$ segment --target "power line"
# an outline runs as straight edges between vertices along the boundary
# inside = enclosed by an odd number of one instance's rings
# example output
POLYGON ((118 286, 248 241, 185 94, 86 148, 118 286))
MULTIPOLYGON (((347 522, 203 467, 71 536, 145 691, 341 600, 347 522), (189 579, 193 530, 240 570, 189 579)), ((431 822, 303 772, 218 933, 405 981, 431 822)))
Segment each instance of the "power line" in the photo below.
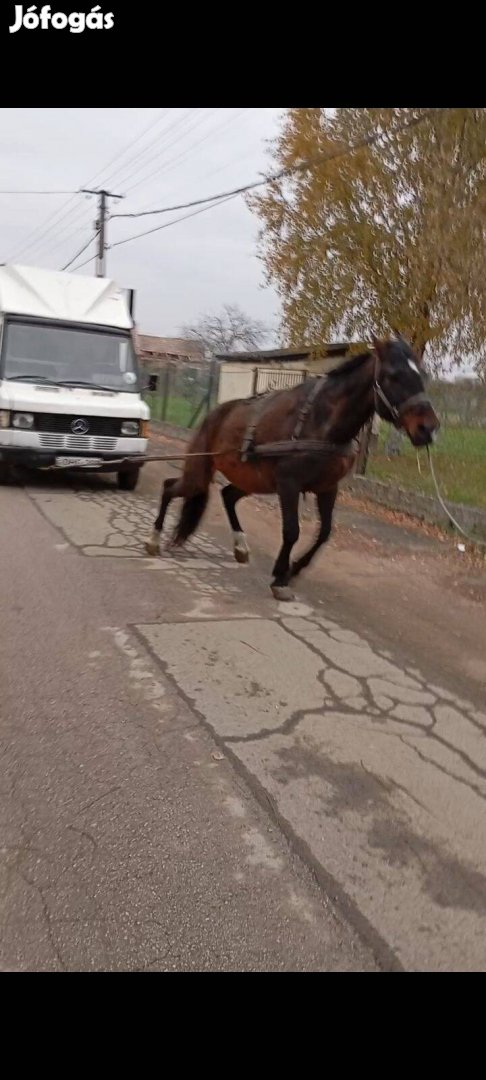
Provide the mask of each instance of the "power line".
MULTIPOLYGON (((89 240, 61 269, 64 271, 68 269, 76 260, 94 241, 99 235, 101 230, 99 228, 89 240)), ((97 258, 94 255, 93 258, 97 258)))
MULTIPOLYGON (((90 180, 86 183, 93 183, 96 178, 100 176, 100 172, 104 174, 114 161, 123 156, 128 150, 134 146, 151 130, 159 124, 162 119, 164 119, 169 109, 162 109, 155 119, 133 140, 121 151, 115 154, 105 167, 90 180)), ((113 177, 117 175, 118 169, 103 181, 104 184, 112 183, 113 177)), ((125 162, 121 168, 122 170, 140 154, 140 151, 125 162)), ((146 146, 142 153, 146 152, 146 146)))
POLYGON ((232 194, 216 203, 214 202, 197 210, 192 213, 184 215, 171 221, 138 234, 133 235, 110 245, 110 249, 120 246, 131 241, 155 232, 161 231, 182 221, 186 220, 231 200, 237 196, 232 194))
MULTIPOLYGON (((153 161, 160 157, 162 153, 168 150, 183 138, 189 134, 202 124, 206 120, 210 118, 218 110, 213 110, 209 117, 205 116, 201 117, 187 129, 180 134, 166 146, 159 150, 142 165, 142 170, 153 161)), ((159 166, 152 172, 138 180, 129 187, 125 189, 127 193, 144 183, 159 171, 159 166)), ((141 169, 137 168, 130 174, 123 179, 123 185, 130 179, 140 173, 141 169)))
MULTIPOLYGON (((146 146, 135 154, 125 160, 120 167, 116 168, 104 182, 106 185, 121 173, 123 174, 127 166, 143 157, 153 146, 157 140, 151 140, 146 146)), ((170 110, 166 109, 161 111, 158 117, 126 148, 111 159, 111 163, 118 157, 123 157, 127 150, 137 142, 160 122, 170 110)), ((44 251, 45 254, 62 246, 74 235, 80 230, 70 230, 68 236, 62 236, 60 240, 58 234, 56 238, 44 251)), ((80 207, 78 211, 74 210, 74 214, 71 218, 69 225, 82 221, 85 211, 85 207, 80 207)), ((163 132, 164 139, 168 132, 184 119, 188 117, 178 118, 175 123, 170 124, 163 132)), ((62 225, 61 234, 66 232, 66 225, 62 225)), ((69 215, 72 212, 69 210, 58 223, 69 215)), ((88 227, 88 222, 86 219, 83 229, 88 227)), ((159 132, 157 139, 161 136, 159 132)), ((102 169, 102 174, 106 171, 102 169)))
POLYGON ((97 254, 95 254, 77 266, 76 266, 72 268, 72 272, 74 272, 97 259, 97 254))
MULTIPOLYGON (((165 213, 200 205, 215 202, 240 195, 257 188, 277 181, 295 172, 303 171, 315 164, 332 161, 377 143, 387 132, 383 130, 336 149, 328 153, 319 154, 293 165, 287 166, 277 172, 266 177, 215 195, 172 206, 154 210, 111 215, 114 218, 134 218, 165 213)), ((433 114, 440 110, 427 110, 427 112, 400 125, 395 128, 395 134, 415 127, 433 114)))
MULTIPOLYGON (((167 136, 191 119, 192 115, 198 113, 201 109, 190 109, 183 115, 177 117, 157 135, 157 137, 147 144, 144 148, 127 160, 121 168, 122 175, 117 171, 105 182, 110 184, 116 177, 116 182, 120 186, 125 183, 141 169, 138 166, 129 173, 125 172, 126 166, 139 161, 158 143, 159 147, 157 154, 161 152, 166 146, 167 136)), ((141 166, 142 170, 153 158, 144 162, 141 166)))
POLYGON ((58 226, 71 212, 69 208, 78 195, 73 195, 59 208, 53 211, 38 225, 28 233, 22 246, 18 249, 17 253, 10 261, 16 260, 25 252, 36 248, 43 237, 49 233, 54 226, 58 226))
MULTIPOLYGON (((175 127, 179 126, 181 122, 186 122, 186 125, 191 113, 187 113, 185 117, 181 118, 180 117, 173 123, 169 126, 167 128, 164 133, 164 141, 166 141, 166 136, 168 132, 173 131, 175 127)), ((171 141, 170 146, 172 146, 182 137, 183 137, 188 134, 188 133, 187 129, 183 134, 184 135, 180 135, 171 141)), ((229 123, 227 122, 232 122, 235 118, 231 116, 230 121, 226 119, 224 123, 224 124, 218 126, 216 130, 216 131, 220 131, 220 126, 225 126, 229 123)), ((59 241, 58 239, 57 239, 48 249, 48 251, 52 251, 50 250, 59 246, 59 241)), ((214 129, 211 131, 206 133, 200 141, 204 140, 204 139, 209 137, 215 133, 214 129)), ((192 146, 188 148, 184 152, 183 150, 183 154, 179 154, 179 158, 184 156, 185 153, 190 152, 193 148, 192 146)), ((72 262, 77 260, 78 256, 76 255, 77 256, 73 256, 68 265, 69 266, 71 266, 72 262)), ((145 154, 150 147, 146 147, 145 150, 141 151, 141 154, 145 154)), ((155 157, 160 157, 161 150, 160 148, 155 157)), ((237 117, 241 116, 241 112, 245 110, 241 110, 238 114, 237 112, 237 117)), ((166 166, 171 165, 171 161, 166 163, 166 166)), ((193 123, 190 130, 192 131, 194 126, 195 126, 193 123)), ((137 182, 139 183, 143 183, 143 179, 137 182)), ((60 243, 64 243, 66 241, 62 240, 60 243)), ((134 175, 133 171, 130 175, 134 175)), ((135 170, 135 174, 137 171, 139 170, 135 170)), ((123 165, 122 167, 122 172, 123 170, 123 165)), ((69 234, 72 235, 72 232, 69 234)), ((198 111, 200 110, 196 110, 194 111, 198 111)), ((208 118, 204 118, 202 119, 206 119, 208 118)), ((153 160, 153 158, 149 160, 153 160)), ((197 144, 194 145, 198 145, 198 142, 197 144)), ((80 253, 77 254, 81 254, 81 251, 80 253)), ((124 163, 127 164, 127 162, 124 163)), ((127 178, 126 176, 125 179, 127 178)))
MULTIPOLYGON (((319 154, 293 165, 288 166, 271 175, 222 193, 170 207, 166 207, 156 210, 128 214, 115 214, 111 217, 133 218, 170 212, 180 209, 190 209, 196 205, 199 209, 156 227, 128 237, 109 246, 113 248, 150 234, 163 230, 231 200, 247 192, 280 180, 296 172, 304 171, 313 165, 339 159, 366 147, 374 145, 387 135, 387 130, 382 130, 327 153, 319 154)), ((395 127, 395 134, 414 128, 441 110, 431 109, 419 116, 395 127)), ((71 265, 99 234, 100 229, 67 265, 71 265)), ((73 269, 77 270, 91 261, 97 256, 93 256, 73 269)))
POLYGON ((24 189, 22 190, 0 190, 0 195, 38 195, 43 196, 74 195, 78 192, 62 190, 30 190, 24 189))
POLYGON ((140 181, 130 187, 127 191, 131 191, 136 187, 150 179, 155 175, 161 175, 177 167, 180 162, 190 156, 197 147, 236 120, 245 110, 241 110, 236 115, 224 120, 222 124, 218 125, 207 132, 189 147, 184 149, 168 162, 157 168, 150 174, 140 181))
MULTIPOLYGON (((72 197, 62 206, 54 211, 29 233, 15 258, 26 251, 37 248, 40 242, 54 227, 58 227, 66 218, 72 214, 71 204, 79 193, 68 193, 72 197), (37 238, 33 239, 38 234, 37 238)), ((97 178, 104 173, 117 158, 121 157, 146 134, 166 114, 163 109, 158 117, 147 126, 135 139, 130 141, 124 149, 113 156, 107 164, 87 181, 84 186, 94 183, 97 178)), ((79 220, 78 213, 75 220, 79 220)))

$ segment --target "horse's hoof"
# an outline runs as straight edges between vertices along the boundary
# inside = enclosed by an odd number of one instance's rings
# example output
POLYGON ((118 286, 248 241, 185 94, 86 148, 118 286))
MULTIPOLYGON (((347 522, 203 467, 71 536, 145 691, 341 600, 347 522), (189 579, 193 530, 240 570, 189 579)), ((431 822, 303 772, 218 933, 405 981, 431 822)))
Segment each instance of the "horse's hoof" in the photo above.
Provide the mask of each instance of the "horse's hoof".
POLYGON ((275 599, 279 601, 287 602, 295 600, 295 596, 289 586, 282 586, 272 585, 271 588, 272 593, 275 599))
POLYGON ((245 564, 248 563, 250 554, 245 535, 242 531, 235 530, 233 534, 234 540, 234 557, 237 562, 241 564, 245 564))
POLYGON ((160 547, 159 543, 156 543, 152 541, 147 541, 145 544, 145 549, 149 556, 154 557, 159 556, 160 552, 160 547))

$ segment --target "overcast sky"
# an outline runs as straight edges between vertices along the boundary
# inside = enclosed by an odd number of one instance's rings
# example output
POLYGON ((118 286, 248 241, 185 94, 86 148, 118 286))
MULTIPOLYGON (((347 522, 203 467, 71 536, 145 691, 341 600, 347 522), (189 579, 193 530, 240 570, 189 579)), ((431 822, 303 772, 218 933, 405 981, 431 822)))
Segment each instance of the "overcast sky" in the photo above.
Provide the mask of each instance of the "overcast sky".
MULTIPOLYGON (((283 109, 3 109, 0 115, 0 134, 2 153, 1 189, 41 189, 75 191, 81 186, 106 187, 126 197, 110 207, 113 213, 155 208, 196 199, 250 182, 269 167, 265 143, 276 135, 283 109)), ((224 303, 235 303, 271 327, 278 328, 278 302, 273 290, 264 285, 263 269, 256 255, 257 223, 241 197, 164 230, 107 251, 107 274, 126 287, 136 288, 136 318, 140 332, 177 336, 183 324, 206 312, 217 312, 224 303)), ((85 196, 0 195, 0 261, 60 268, 89 241, 96 215, 96 199, 85 196)), ((109 221, 108 242, 113 243, 191 211, 183 211, 158 217, 109 221)), ((72 265, 80 264, 95 251, 92 245, 72 265)), ((94 273, 95 262, 90 262, 79 273, 94 273)))

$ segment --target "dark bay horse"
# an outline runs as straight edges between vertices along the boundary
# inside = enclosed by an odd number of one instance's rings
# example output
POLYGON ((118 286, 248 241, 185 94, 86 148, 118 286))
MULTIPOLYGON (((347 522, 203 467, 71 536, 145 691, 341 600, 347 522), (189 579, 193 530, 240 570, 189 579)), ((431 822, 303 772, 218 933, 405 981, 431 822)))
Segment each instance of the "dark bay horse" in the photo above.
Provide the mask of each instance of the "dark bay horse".
POLYGON ((282 545, 273 569, 272 592, 279 601, 293 599, 289 581, 309 565, 316 552, 328 540, 339 483, 353 468, 357 447, 353 441, 375 411, 381 418, 406 431, 414 447, 429 445, 440 423, 426 395, 420 361, 404 338, 398 337, 384 341, 373 339, 373 349, 350 359, 326 376, 306 381, 295 388, 253 398, 230 401, 215 408, 201 426, 190 444, 187 457, 182 476, 165 480, 159 514, 145 548, 151 556, 159 553, 160 537, 168 505, 175 497, 183 497, 183 509, 171 544, 181 546, 195 531, 206 509, 211 481, 217 470, 230 482, 221 492, 234 539, 234 554, 238 562, 247 562, 250 554, 236 512, 236 503, 246 495, 278 493, 283 525, 282 545), (302 491, 315 493, 321 523, 314 544, 295 562, 291 563, 290 554, 299 537, 299 498, 302 491))

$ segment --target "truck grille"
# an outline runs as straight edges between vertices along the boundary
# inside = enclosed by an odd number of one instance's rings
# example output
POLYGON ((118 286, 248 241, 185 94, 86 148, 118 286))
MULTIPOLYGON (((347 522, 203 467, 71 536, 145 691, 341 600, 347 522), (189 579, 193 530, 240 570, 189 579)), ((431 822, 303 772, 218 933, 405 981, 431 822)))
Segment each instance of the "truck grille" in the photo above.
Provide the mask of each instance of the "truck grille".
POLYGON ((125 418, 96 416, 85 416, 81 413, 71 415, 63 414, 36 413, 34 416, 35 430, 41 432, 71 435, 72 431, 71 424, 78 419, 83 418, 88 425, 88 436, 102 436, 121 437, 121 425, 125 418))
POLYGON ((116 449, 116 438, 89 436, 67 435, 49 433, 41 434, 39 436, 40 446, 45 449, 60 450, 83 451, 112 451, 116 449))

